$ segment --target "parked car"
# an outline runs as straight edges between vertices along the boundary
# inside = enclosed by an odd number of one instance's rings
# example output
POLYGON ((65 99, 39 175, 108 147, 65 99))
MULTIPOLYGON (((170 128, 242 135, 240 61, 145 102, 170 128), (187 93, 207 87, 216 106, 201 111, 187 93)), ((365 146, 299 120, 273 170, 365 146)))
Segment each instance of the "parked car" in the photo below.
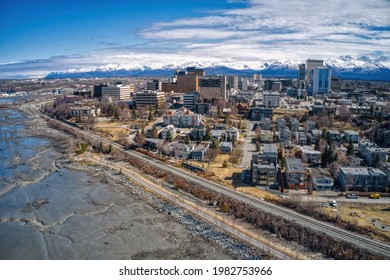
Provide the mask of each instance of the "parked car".
POLYGON ((332 207, 337 207, 337 203, 336 200, 333 200, 333 201, 329 203, 332 207))
POLYGON ((347 193, 346 198, 351 199, 357 199, 360 197, 356 194, 351 193, 353 194, 348 194, 347 193))
POLYGON ((375 194, 371 194, 369 197, 373 199, 378 199, 382 196, 378 193, 373 193, 375 194))

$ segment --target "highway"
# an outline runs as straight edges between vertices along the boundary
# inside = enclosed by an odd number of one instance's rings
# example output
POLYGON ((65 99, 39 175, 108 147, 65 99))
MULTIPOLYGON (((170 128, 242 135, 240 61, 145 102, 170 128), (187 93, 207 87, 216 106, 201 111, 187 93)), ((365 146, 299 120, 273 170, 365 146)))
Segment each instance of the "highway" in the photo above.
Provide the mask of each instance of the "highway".
MULTIPOLYGON (((342 229, 332 224, 320 221, 296 212, 290 209, 273 204, 227 188, 219 184, 207 180, 192 173, 162 162, 139 153, 135 151, 125 150, 123 146, 99 136, 91 132, 74 127, 61 122, 62 124, 77 130, 78 132, 98 141, 102 141, 103 143, 110 144, 115 147, 136 158, 143 160, 151 165, 189 180, 215 192, 232 198, 274 215, 281 216, 286 219, 319 232, 321 232, 345 242, 351 243, 359 247, 383 256, 388 259, 390 259, 390 246, 386 244, 379 242, 373 240, 355 233, 342 229)), ((34 108, 29 108, 34 109, 35 113, 45 118, 51 118, 34 108)))

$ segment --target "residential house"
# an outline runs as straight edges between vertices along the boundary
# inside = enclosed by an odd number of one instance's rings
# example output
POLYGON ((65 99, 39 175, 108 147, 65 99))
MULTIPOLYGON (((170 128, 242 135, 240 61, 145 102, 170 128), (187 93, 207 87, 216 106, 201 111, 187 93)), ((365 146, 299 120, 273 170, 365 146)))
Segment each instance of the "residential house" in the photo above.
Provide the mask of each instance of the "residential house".
POLYGON ((273 110, 270 108, 252 108, 250 111, 250 117, 252 121, 258 121, 265 117, 265 118, 269 118, 272 119, 273 114, 273 110))
POLYGON ((172 143, 173 151, 173 156, 178 159, 189 159, 194 148, 192 145, 188 145, 181 143, 172 143))
POLYGON ((388 176, 381 170, 377 168, 367 167, 342 167, 339 172, 338 181, 342 190, 347 191, 375 192, 381 192, 385 191, 388 183, 388 176))
POLYGON ((260 133, 260 139, 262 143, 270 143, 274 142, 274 133, 272 131, 268 130, 262 130, 260 133))
POLYGON ((377 143, 379 143, 382 147, 386 147, 386 148, 390 147, 390 130, 385 128, 379 128, 377 131, 376 139, 377 143))
POLYGON ((316 165, 320 163, 321 156, 321 152, 316 150, 311 146, 302 146, 298 148, 300 148, 302 152, 302 156, 301 154, 302 160, 306 163, 316 165))
POLYGON ((307 123, 306 124, 308 131, 316 129, 316 122, 314 121, 309 120, 305 122, 307 123))
POLYGON ((201 137, 203 138, 206 134, 206 128, 203 126, 201 126, 197 128, 193 128, 190 133, 191 140, 192 139, 199 139, 201 137))
POLYGON ((333 130, 329 130, 327 131, 328 133, 329 139, 332 141, 340 141, 341 139, 341 133, 339 131, 333 130))
POLYGON ((378 164, 378 160, 382 162, 385 162, 387 157, 387 151, 384 149, 379 147, 378 145, 371 141, 367 139, 363 139, 363 140, 359 142, 358 149, 359 153, 364 160, 369 166, 373 166, 377 164, 378 164))
POLYGON ((302 159, 292 158, 287 158, 286 161, 286 170, 285 175, 286 173, 287 184, 286 188, 291 189, 304 189, 306 188, 305 183, 305 179, 306 175, 304 166, 301 160, 302 159))
POLYGON ((230 139, 232 143, 233 142, 237 142, 239 138, 239 129, 235 127, 230 127, 232 128, 227 129, 225 133, 225 139, 227 142, 229 138, 230 139))
POLYGON ((286 158, 295 158, 296 147, 295 144, 294 144, 289 141, 285 141, 282 145, 282 156, 286 158))
POLYGON ((176 112, 170 111, 163 115, 163 122, 164 126, 171 125, 182 128, 189 127, 196 127, 201 125, 202 117, 202 115, 193 113, 193 112, 188 109, 184 107, 179 108, 176 112))
POLYGON ((262 153, 261 151, 260 157, 263 161, 267 161, 276 165, 278 154, 277 144, 263 144, 262 149, 262 153))
POLYGON ((191 159, 199 161, 204 161, 205 159, 205 157, 208 152, 210 145, 211 142, 206 141, 202 141, 192 152, 191 155, 191 159))
POLYGON ((307 137, 305 133, 306 132, 301 131, 297 131, 295 132, 296 136, 296 143, 299 145, 307 145, 307 137))
POLYGON ((333 180, 329 171, 325 169, 321 168, 315 168, 310 171, 312 189, 318 191, 331 191, 334 184, 334 180, 333 180))
POLYGON ((279 116, 276 120, 277 124, 277 128, 278 130, 283 127, 287 125, 287 123, 285 119, 280 117, 279 116))
POLYGON ((145 141, 146 145, 151 149, 156 150, 158 150, 159 146, 165 142, 165 140, 161 139, 150 138, 146 138, 145 141))
POLYGON ((347 142, 351 142, 349 141, 352 140, 352 143, 358 143, 359 141, 359 133, 357 131, 345 130, 344 133, 344 138, 347 142))
POLYGON ((299 120, 295 118, 291 118, 290 121, 290 128, 292 132, 298 131, 299 129, 299 124, 300 124, 299 120))
POLYGON ((282 126, 278 131, 279 141, 291 141, 291 133, 290 129, 286 126, 282 126))
POLYGON ((221 153, 225 153, 230 154, 232 152, 233 148, 232 142, 222 142, 220 145, 220 151, 221 153))
POLYGON ((267 161, 262 158, 259 155, 255 154, 252 156, 251 165, 251 183, 257 186, 269 188, 276 188, 278 187, 277 180, 277 171, 276 164, 267 161))
POLYGON ((309 137, 312 144, 317 142, 317 140, 321 138, 322 134, 322 131, 316 129, 312 129, 314 130, 311 130, 308 136, 309 137))
POLYGON ((211 137, 219 141, 221 140, 223 135, 225 134, 225 130, 211 130, 210 133, 211 137))
POLYGON ((249 111, 249 105, 247 103, 243 103, 241 102, 237 104, 236 107, 239 115, 240 114, 244 114, 244 115, 248 113, 249 111))
POLYGON ((259 124, 261 129, 266 130, 271 130, 271 127, 272 123, 271 119, 267 118, 263 118, 261 119, 259 124))
POLYGON ((173 125, 169 125, 167 126, 161 130, 160 134, 161 134, 160 138, 162 139, 166 139, 168 134, 168 130, 170 132, 172 140, 173 139, 175 139, 177 135, 177 131, 175 127, 173 125))

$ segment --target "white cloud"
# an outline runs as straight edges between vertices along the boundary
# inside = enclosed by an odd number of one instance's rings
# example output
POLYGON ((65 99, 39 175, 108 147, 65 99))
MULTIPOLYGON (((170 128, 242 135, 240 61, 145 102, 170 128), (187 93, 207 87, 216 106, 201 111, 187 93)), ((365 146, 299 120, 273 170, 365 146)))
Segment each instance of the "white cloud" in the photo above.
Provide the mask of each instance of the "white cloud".
POLYGON ((40 73, 114 63, 119 64, 161 66, 165 64, 179 64, 187 61, 225 63, 230 62, 252 63, 276 60, 288 60, 303 61, 308 58, 328 58, 346 55, 359 56, 373 56, 388 55, 390 51, 390 1, 382 0, 333 0, 314 0, 310 1, 296 0, 287 1, 277 0, 268 1, 256 0, 243 1, 235 0, 227 1, 233 3, 248 3, 241 8, 211 11, 205 17, 183 18, 168 22, 158 22, 140 31, 138 35, 147 40, 147 44, 136 46, 109 48, 88 53, 81 56, 55 57, 41 61, 32 61, 0 66, 0 77, 16 71, 27 73, 34 70, 40 73))

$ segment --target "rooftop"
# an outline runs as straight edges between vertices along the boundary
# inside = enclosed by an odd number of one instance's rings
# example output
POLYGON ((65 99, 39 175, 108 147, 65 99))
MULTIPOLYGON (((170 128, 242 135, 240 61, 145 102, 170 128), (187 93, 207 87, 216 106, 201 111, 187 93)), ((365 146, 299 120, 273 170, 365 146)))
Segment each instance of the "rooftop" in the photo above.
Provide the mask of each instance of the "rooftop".
POLYGON ((386 174, 384 172, 377 168, 367 167, 343 167, 339 170, 342 171, 344 174, 349 175, 353 175, 372 176, 386 176, 386 174))
POLYGON ((302 159, 294 158, 287 158, 286 162, 287 168, 287 172, 304 173, 305 171, 303 164, 301 160, 302 159))
POLYGON ((266 154, 277 154, 277 148, 276 144, 264 144, 263 147, 263 153, 266 154))

